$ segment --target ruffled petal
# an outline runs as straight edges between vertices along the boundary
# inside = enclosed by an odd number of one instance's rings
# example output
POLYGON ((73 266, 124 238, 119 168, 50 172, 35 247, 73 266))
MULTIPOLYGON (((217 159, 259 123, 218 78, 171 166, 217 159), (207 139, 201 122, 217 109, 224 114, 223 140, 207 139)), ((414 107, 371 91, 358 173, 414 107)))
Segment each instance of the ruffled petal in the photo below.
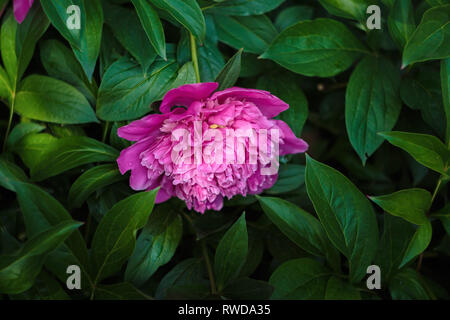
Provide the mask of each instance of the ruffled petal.
POLYGON ((227 98, 231 98, 242 101, 248 101, 253 103, 261 110, 262 114, 268 118, 272 118, 276 116, 283 111, 287 110, 289 107, 289 105, 280 99, 266 91, 254 89, 249 89, 234 87, 221 91, 217 92, 212 95, 211 99, 218 99, 219 103, 223 103, 227 98))
POLYGON ((280 120, 274 120, 276 124, 281 130, 281 135, 284 143, 280 145, 280 155, 303 153, 307 151, 309 146, 303 139, 297 138, 293 132, 288 125, 284 122, 280 120))
POLYGON ((20 24, 23 22, 27 15, 32 5, 34 0, 14 0, 14 15, 18 23, 20 24))
POLYGON ((117 132, 118 136, 122 138, 126 139, 130 141, 138 141, 149 136, 154 132, 159 130, 164 120, 168 119, 168 114, 151 114, 139 120, 134 121, 127 125, 119 128, 117 132))
POLYGON ((160 109, 161 113, 166 113, 170 112, 172 106, 184 106, 188 107, 195 101, 199 101, 208 98, 218 87, 218 83, 214 82, 208 82, 210 83, 205 83, 187 84, 171 90, 165 95, 161 104, 160 109))

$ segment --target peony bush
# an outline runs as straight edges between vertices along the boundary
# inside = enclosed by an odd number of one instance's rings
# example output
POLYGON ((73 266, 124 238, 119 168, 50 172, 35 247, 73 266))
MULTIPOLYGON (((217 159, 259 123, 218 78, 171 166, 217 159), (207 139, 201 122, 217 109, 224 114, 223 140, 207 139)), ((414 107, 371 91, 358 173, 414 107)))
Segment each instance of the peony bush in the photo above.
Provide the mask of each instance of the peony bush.
POLYGON ((0 0, 0 126, 2 149, 0 159, 0 300, 145 300, 150 299, 285 300, 432 300, 449 298, 450 210, 448 192, 450 151, 450 1, 446 0, 225 0, 0 0))

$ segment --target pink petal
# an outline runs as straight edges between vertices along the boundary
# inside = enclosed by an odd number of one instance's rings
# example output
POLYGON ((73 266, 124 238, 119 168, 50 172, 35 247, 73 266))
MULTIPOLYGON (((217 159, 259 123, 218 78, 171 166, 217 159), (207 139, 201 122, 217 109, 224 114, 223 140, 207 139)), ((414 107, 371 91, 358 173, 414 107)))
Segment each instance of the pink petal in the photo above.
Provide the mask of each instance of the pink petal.
POLYGON ((14 0, 14 14, 17 21, 20 25, 23 22, 27 15, 32 5, 34 0, 14 0))
POLYGON ((164 120, 168 118, 168 114, 151 114, 139 120, 134 121, 127 125, 119 128, 117 132, 118 136, 122 138, 126 139, 130 141, 138 141, 146 137, 159 130, 164 120))
POLYGON ((153 141, 152 139, 146 139, 131 146, 121 151, 121 153, 117 161, 119 169, 121 174, 125 174, 129 170, 131 170, 130 185, 132 189, 137 190, 143 190, 148 188, 151 183, 147 176, 148 168, 141 165, 140 154, 144 151, 149 148, 149 147, 153 141))
POLYGON ((208 98, 218 87, 218 83, 212 82, 207 83, 187 84, 171 90, 167 92, 163 99, 160 109, 161 113, 166 113, 170 112, 171 107, 176 106, 190 106, 192 102, 197 101, 208 98))
POLYGON ((234 87, 218 92, 214 93, 211 99, 218 99, 222 104, 226 98, 232 98, 243 101, 243 100, 251 102, 255 104, 267 118, 272 118, 276 116, 283 111, 287 110, 289 107, 289 105, 280 99, 266 91, 254 89, 249 89, 234 87))
POLYGON ((284 144, 280 145, 280 155, 293 154, 306 152, 309 146, 303 139, 297 138, 293 132, 288 125, 284 122, 280 120, 274 120, 279 128, 282 130, 281 136, 283 137, 284 144))

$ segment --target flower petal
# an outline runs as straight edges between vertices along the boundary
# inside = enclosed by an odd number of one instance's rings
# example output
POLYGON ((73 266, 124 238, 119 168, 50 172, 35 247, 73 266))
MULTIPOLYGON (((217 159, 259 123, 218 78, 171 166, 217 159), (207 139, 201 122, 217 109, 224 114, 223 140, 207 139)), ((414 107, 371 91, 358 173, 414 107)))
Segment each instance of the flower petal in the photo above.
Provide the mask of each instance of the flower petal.
POLYGON ((254 89, 249 89, 234 87, 218 92, 214 93, 211 99, 218 99, 220 103, 224 102, 226 98, 233 98, 237 100, 241 100, 249 101, 255 104, 267 118, 272 118, 276 116, 283 111, 287 110, 289 107, 289 105, 277 97, 273 95, 266 91, 254 89))
POLYGON ((278 127, 282 130, 281 136, 283 139, 284 143, 280 145, 280 155, 293 154, 306 152, 309 146, 303 139, 297 138, 293 132, 288 125, 284 122, 280 120, 275 120, 278 127))
POLYGON ((122 138, 126 139, 130 141, 138 141, 149 136, 155 131, 159 132, 159 130, 164 120, 168 118, 168 114, 151 114, 139 120, 134 121, 127 125, 119 128, 117 132, 118 136, 122 138))
POLYGON ((14 0, 14 15, 16 19, 19 24, 23 22, 27 15, 29 10, 30 9, 32 5, 34 0, 14 0))
POLYGON ((166 113, 170 112, 172 106, 190 106, 192 102, 197 101, 208 98, 218 87, 218 83, 214 82, 208 82, 210 83, 205 83, 187 84, 171 90, 166 93, 161 104, 160 109, 161 113, 166 113))

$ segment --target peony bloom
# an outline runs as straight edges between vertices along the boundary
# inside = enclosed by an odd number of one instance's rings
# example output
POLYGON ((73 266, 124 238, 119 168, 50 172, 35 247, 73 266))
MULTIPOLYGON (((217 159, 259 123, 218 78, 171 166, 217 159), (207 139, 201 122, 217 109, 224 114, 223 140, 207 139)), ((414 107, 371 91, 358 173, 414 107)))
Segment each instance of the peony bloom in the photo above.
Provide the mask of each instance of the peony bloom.
POLYGON ((274 184, 278 176, 278 156, 304 152, 309 148, 306 142, 296 137, 287 124, 273 118, 289 107, 285 102, 265 91, 236 87, 213 93, 218 87, 218 83, 199 83, 185 85, 167 92, 160 107, 161 114, 152 114, 118 129, 118 136, 137 143, 122 151, 117 161, 121 174, 131 170, 130 185, 134 190, 151 190, 160 186, 156 199, 157 203, 163 202, 174 196, 186 202, 188 208, 202 213, 206 210, 221 210, 225 196, 229 199, 238 194, 243 196, 260 193, 274 184))
POLYGON ((19 24, 23 22, 27 15, 32 5, 34 0, 14 0, 14 15, 16 19, 19 24))

